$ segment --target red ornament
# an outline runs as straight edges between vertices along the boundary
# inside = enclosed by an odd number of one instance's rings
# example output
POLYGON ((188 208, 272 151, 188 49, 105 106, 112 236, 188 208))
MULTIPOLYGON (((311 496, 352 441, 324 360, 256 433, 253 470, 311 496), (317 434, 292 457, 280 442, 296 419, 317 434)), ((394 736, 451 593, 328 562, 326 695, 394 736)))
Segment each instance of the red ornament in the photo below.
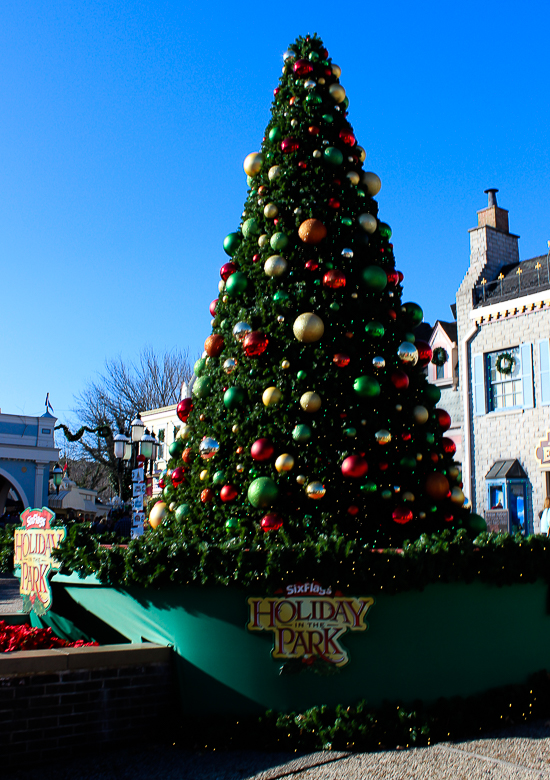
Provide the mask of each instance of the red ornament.
POLYGON ((255 263, 256 263, 261 259, 259 254, 254 254, 252 258, 254 264, 255 263))
POLYGON ((224 337, 220 334, 213 334, 206 339, 204 345, 204 349, 208 356, 212 357, 216 357, 220 355, 223 349, 224 343, 224 337))
POLYGON ((260 524, 264 532, 274 531, 280 529, 283 524, 283 520, 281 516, 277 513, 271 513, 264 516, 260 522, 260 524))
POLYGON ((388 469, 389 465, 387 462, 382 462, 384 461, 380 462, 379 462, 378 466, 381 471, 385 471, 388 469))
POLYGON ((441 409, 436 409, 435 411, 436 419, 439 425, 444 431, 449 429, 451 425, 451 418, 449 414, 445 410, 441 409))
POLYGON ((308 133, 315 136, 319 134, 321 129, 315 126, 310 126, 308 129, 308 133))
POLYGON ((409 377, 404 371, 400 370, 395 370, 391 375, 391 381, 394 386, 399 390, 403 390, 408 388, 409 384, 409 377))
POLYGON ((402 433, 402 440, 405 441, 410 441, 412 437, 410 433, 409 432, 406 432, 402 433))
POLYGON ((454 518, 452 514, 445 514, 444 517, 445 522, 452 522, 454 518))
POLYGON ((304 161, 299 161, 298 163, 298 167, 303 170, 306 170, 307 168, 307 163, 304 161))
POLYGON ((397 313, 394 309, 390 308, 387 313, 388 313, 388 317, 392 320, 396 320, 397 318, 397 313))
POLYGON ((306 270, 310 271, 314 271, 318 269, 320 267, 319 266, 316 260, 309 259, 305 264, 305 266, 306 270))
POLYGON ((276 87, 273 92, 274 96, 275 96, 279 93, 280 89, 279 87, 276 87))
POLYGON ((234 501, 238 494, 237 489, 233 485, 229 484, 228 485, 224 485, 221 489, 220 493, 220 497, 223 502, 229 502, 234 501))
POLYGON ((340 205, 340 201, 335 198, 330 197, 328 201, 328 206, 334 209, 339 209, 341 204, 340 205))
POLYGON ((392 518, 396 523, 401 524, 405 524, 413 519, 413 515, 412 511, 405 507, 396 507, 392 514, 392 518))
POLYGON ((173 486, 177 488, 181 483, 185 481, 184 467, 177 467, 171 472, 170 476, 173 486))
POLYGON ((397 271, 398 275, 398 280, 400 284, 403 281, 404 277, 403 273, 401 271, 397 271))
POLYGON ((295 101, 296 98, 294 96, 290 98, 289 103, 290 105, 294 105, 295 101))
POLYGON ((209 309, 211 316, 214 317, 215 316, 216 306, 218 302, 218 299, 214 299, 210 304, 209 309))
POLYGON ((429 344, 424 341, 418 340, 414 342, 418 353, 418 363, 420 367, 424 367, 428 365, 432 357, 432 350, 429 344))
POLYGON ((246 335, 243 341, 243 350, 248 357, 257 357, 264 353, 267 348, 269 341, 268 337, 264 334, 258 331, 252 331, 246 335))
POLYGON ((352 516, 356 516, 359 512, 359 507, 358 507, 354 505, 350 505, 347 510, 348 513, 352 516))
POLYGON ((274 452, 274 448, 271 442, 265 438, 261 438, 256 440, 251 447, 251 455, 254 460, 263 461, 269 460, 272 456, 274 452))
POLYGON ((193 458, 193 452, 191 448, 186 448, 183 452, 182 456, 182 460, 187 464, 191 463, 191 462, 193 458))
POLYGON ((294 72, 300 77, 304 77, 310 74, 313 70, 312 64, 308 60, 300 59, 295 62, 293 68, 294 72))
POLYGON ((226 262, 220 269, 220 275, 223 281, 227 281, 227 280, 232 274, 236 272, 237 268, 235 264, 231 262, 226 262))
POLYGON ((439 459, 439 457, 437 453, 431 453, 430 457, 433 463, 437 463, 439 459))
POLYGON ((288 137, 281 142, 281 149, 284 154, 289 154, 295 152, 299 149, 299 143, 297 139, 290 137, 288 137))
POLYGON ((165 481, 164 480, 161 476, 158 480, 158 486, 162 489, 164 489, 165 485, 165 481))
POLYGON ((456 444, 452 439, 447 437, 442 437, 441 444, 445 453, 449 455, 454 455, 456 452, 456 444))
POLYGON ((331 289, 336 289, 345 287, 346 283, 346 278, 345 274, 341 271, 337 269, 333 269, 326 272, 323 277, 323 286, 327 287, 331 289))
POLYGON ((338 367, 346 367, 350 362, 350 357, 346 354, 342 353, 338 353, 333 356, 333 363, 338 367))
POLYGON ((358 455, 351 455, 344 460, 341 467, 342 473, 344 477, 353 478, 359 478, 365 476, 368 470, 368 463, 364 458, 358 455))
POLYGON ((391 270, 386 272, 388 281, 388 284, 396 286, 397 285, 399 280, 399 276, 398 272, 394 270, 391 270))
POLYGON ((339 134, 339 138, 343 141, 343 143, 349 146, 353 147, 356 143, 356 139, 354 135, 351 131, 346 129, 342 129, 339 134))
POLYGON ((178 404, 176 408, 176 412, 178 417, 182 422, 186 422, 191 411, 193 407, 193 402, 192 398, 186 398, 181 400, 178 404))
POLYGON ((262 196, 267 193, 268 189, 266 186, 267 185, 261 185, 258 190, 258 194, 262 196))
POLYGON ((200 495, 200 499, 202 503, 209 503, 213 501, 214 497, 214 493, 213 489, 209 488, 207 488, 202 491, 200 495))
MULTIPOLYGON (((327 59, 328 57, 328 50, 325 48, 324 48, 320 50, 319 53, 322 59, 327 59)), ((332 70, 330 70, 328 75, 330 75, 331 72, 332 74, 332 70)))

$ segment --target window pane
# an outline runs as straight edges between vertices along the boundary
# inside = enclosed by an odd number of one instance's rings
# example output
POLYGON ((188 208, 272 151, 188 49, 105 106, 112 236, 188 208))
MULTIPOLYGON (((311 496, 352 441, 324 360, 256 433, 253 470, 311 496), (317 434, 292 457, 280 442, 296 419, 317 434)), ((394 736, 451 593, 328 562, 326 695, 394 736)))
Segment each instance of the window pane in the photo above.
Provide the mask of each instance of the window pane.
POLYGON ((490 411, 507 408, 523 407, 523 390, 521 378, 521 366, 520 349, 517 347, 488 354, 487 359, 487 375, 489 387, 488 391, 490 411), (505 352, 514 357, 514 364, 510 374, 500 373, 497 368, 498 357, 505 352))

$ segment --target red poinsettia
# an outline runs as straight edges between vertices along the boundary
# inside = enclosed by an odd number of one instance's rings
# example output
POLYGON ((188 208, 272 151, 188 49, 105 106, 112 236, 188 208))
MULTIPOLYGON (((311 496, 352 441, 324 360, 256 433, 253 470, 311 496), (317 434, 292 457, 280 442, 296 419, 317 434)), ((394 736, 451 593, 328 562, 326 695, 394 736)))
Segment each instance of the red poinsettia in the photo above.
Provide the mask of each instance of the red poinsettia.
POLYGON ((43 629, 35 628, 25 625, 10 625, 5 622, 0 620, 0 652, 11 652, 21 650, 37 650, 70 647, 97 646, 98 642, 86 642, 79 640, 72 642, 58 638, 50 628, 43 629))

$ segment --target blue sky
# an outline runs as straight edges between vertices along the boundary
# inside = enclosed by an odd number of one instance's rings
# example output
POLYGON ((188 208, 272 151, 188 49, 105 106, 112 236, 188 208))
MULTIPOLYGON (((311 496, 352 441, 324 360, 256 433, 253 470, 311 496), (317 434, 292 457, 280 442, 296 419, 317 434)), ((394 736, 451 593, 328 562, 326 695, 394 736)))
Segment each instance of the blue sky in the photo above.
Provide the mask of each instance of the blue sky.
POLYGON ((550 5, 544 2, 444 3, 243 3, 131 2, 4 0, 0 8, 0 264, 2 278, 0 404, 3 413, 42 414, 47 391, 58 417, 69 421, 75 395, 103 369, 104 360, 119 355, 132 361, 146 344, 158 349, 187 348, 194 359, 210 332, 209 302, 216 296, 225 235, 238 227, 247 189, 242 159, 260 146, 286 48, 297 36, 317 32, 342 71, 341 80, 350 100, 349 119, 367 155, 365 167, 381 176, 380 217, 391 225, 398 268, 404 272, 404 299, 419 302, 427 320, 450 319, 449 305, 468 267, 469 229, 477 224, 476 211, 486 206, 485 188, 497 187, 499 205, 510 210, 510 231, 520 235, 521 259, 546 253, 550 230, 550 120, 548 40, 550 5))

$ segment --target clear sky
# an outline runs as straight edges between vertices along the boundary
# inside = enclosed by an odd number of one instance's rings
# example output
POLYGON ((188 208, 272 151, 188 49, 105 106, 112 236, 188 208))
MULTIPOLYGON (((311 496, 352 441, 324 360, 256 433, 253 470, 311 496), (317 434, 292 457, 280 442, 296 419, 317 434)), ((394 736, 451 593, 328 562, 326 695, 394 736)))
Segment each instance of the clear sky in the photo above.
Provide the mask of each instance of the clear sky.
POLYGON ((247 188, 242 162, 248 153, 259 149, 282 64, 282 54, 297 36, 317 32, 342 71, 341 81, 350 100, 349 119, 367 155, 365 167, 381 176, 380 218, 391 225, 398 268, 404 272, 404 298, 421 304, 427 321, 451 319, 449 307, 469 264, 469 229, 477 224, 476 211, 487 206, 486 188, 497 187, 499 206, 510 210, 510 231, 520 235, 520 258, 545 254, 550 233, 550 4, 546 2, 422 2, 272 3, 67 0, 5 0, 0 5, 0 355, 0 406, 3 413, 42 414, 47 391, 57 416, 69 421, 74 396, 103 369, 104 359, 120 355, 131 361, 146 344, 158 349, 188 348, 194 360, 210 332, 209 302, 217 296, 219 269, 227 259, 221 246, 225 235, 238 228, 247 188))

